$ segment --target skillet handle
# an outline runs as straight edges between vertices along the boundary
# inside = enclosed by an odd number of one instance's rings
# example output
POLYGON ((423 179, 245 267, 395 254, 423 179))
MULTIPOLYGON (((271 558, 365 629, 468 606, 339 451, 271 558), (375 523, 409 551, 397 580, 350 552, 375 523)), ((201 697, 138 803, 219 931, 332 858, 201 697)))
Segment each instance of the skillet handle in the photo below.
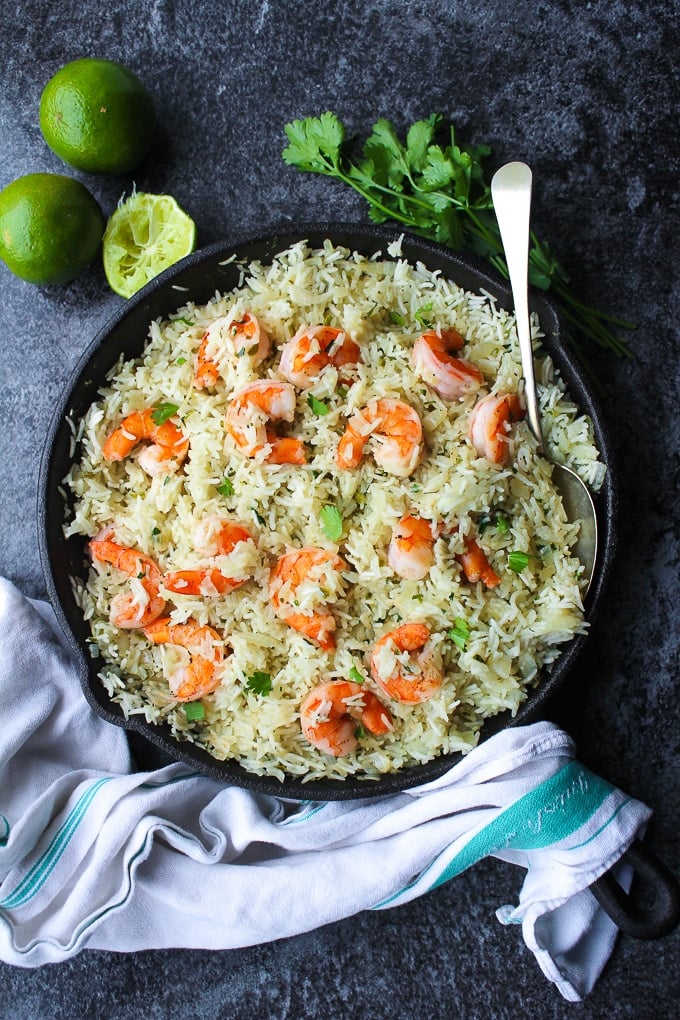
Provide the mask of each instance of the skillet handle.
POLYGON ((626 850, 621 859, 633 867, 636 877, 642 880, 642 888, 634 894, 634 886, 628 894, 621 887, 610 872, 605 873, 590 886, 591 891, 609 916, 624 933, 641 940, 659 939, 673 931, 680 921, 680 885, 672 873, 639 839, 626 850))

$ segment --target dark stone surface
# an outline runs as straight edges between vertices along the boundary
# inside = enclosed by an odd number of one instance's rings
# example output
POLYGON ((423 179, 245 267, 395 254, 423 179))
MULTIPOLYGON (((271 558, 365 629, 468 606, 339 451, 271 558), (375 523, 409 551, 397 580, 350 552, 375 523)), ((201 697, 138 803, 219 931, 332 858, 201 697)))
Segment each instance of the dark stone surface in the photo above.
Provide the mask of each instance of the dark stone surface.
MULTIPOLYGON (((604 386, 603 407, 612 428, 621 476, 620 546, 605 604, 587 648, 550 714, 574 735, 584 763, 654 808, 648 843, 676 870, 679 863, 680 712, 678 694, 678 333, 675 303, 678 292, 678 3, 568 2, 402 0, 314 5, 304 2, 220 3, 161 0, 102 4, 72 0, 0 1, 0 188, 27 171, 68 172, 41 140, 37 112, 41 87, 61 64, 84 54, 121 59, 138 73, 153 95, 162 129, 154 152, 135 179, 139 190, 171 192, 197 221, 201 243, 240 237, 294 219, 367 219, 363 202, 334 182, 298 173, 282 164, 283 125, 292 118, 334 109, 362 137, 379 115, 393 119, 399 128, 438 109, 453 119, 465 141, 492 143, 496 162, 523 157, 536 172, 534 227, 571 270, 574 285, 585 300, 637 322, 633 360, 594 350, 591 361, 604 386)), ((582 1005, 567 1005, 546 982, 516 929, 501 928, 493 910, 516 899, 522 874, 498 861, 486 861, 446 886, 399 910, 368 913, 285 942, 231 952, 150 952, 133 956, 86 952, 66 964, 29 972, 0 965, 0 1017, 18 1019, 154 1017, 382 1018, 674 1017, 680 995, 680 932, 652 944, 622 937, 594 993, 582 1005)), ((52 407, 80 353, 121 301, 108 290, 98 265, 71 286, 40 290, 15 279, 0 265, 2 357, 0 361, 0 570, 30 596, 43 593, 35 530, 36 471, 52 407)), ((83 177, 108 214, 133 180, 83 177)))

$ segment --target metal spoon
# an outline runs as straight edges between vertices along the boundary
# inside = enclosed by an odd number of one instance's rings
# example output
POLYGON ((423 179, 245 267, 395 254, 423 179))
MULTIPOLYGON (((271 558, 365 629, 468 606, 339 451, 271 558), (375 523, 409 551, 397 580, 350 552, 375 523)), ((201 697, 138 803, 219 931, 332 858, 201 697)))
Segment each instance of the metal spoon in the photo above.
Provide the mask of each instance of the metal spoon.
POLYGON ((521 162, 512 162, 501 167, 495 174, 491 183, 492 198, 507 262, 514 304, 525 390, 528 425, 536 440, 540 453, 553 464, 553 480, 562 497, 567 518, 571 522, 580 521, 579 534, 573 551, 583 565, 584 595, 590 586, 596 560, 598 536, 596 511, 588 487, 573 470, 555 461, 546 448, 541 425, 534 372, 528 308, 528 255, 532 173, 530 167, 521 162))

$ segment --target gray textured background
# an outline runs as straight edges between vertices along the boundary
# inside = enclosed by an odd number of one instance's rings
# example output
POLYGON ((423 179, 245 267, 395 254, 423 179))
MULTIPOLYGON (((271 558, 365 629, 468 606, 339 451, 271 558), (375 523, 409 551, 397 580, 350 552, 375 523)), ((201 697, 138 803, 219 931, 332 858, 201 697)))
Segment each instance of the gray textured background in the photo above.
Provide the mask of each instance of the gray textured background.
MULTIPOLYGON (((524 158, 535 170, 534 228, 561 257, 583 299, 637 321, 633 360, 595 351, 591 357, 604 389, 602 408, 612 429, 621 477, 620 544, 608 594, 585 653, 550 712, 577 740, 581 761, 655 809, 648 842, 676 870, 679 864, 680 712, 678 694, 678 416, 678 186, 680 163, 677 140, 678 3, 667 3, 390 0, 369 3, 239 2, 44 0, 36 3, 0 0, 0 188, 24 172, 68 172, 43 143, 37 122, 41 87, 65 61, 88 54, 123 60, 140 75, 154 98, 162 131, 152 156, 135 178, 138 189, 172 193, 197 222, 201 244, 261 231, 285 219, 367 219, 359 198, 332 182, 286 168, 280 157, 287 120, 332 108, 362 137, 380 115, 402 127, 438 109, 452 119, 466 142, 493 144, 495 161, 524 158)), ((286 942, 227 953, 151 952, 134 956, 86 953, 66 964, 29 972, 0 965, 0 1017, 16 1019, 161 1017, 382 1018, 672 1017, 680 997, 680 932, 654 944, 622 938, 597 988, 585 1004, 570 1006, 548 985, 515 929, 503 929, 493 916, 497 905, 516 901, 522 873, 488 860, 446 886, 399 910, 362 915, 286 942)), ((15 279, 0 265, 0 571, 29 595, 43 594, 35 525, 37 469, 52 408, 81 352, 122 301, 108 290, 99 265, 63 288, 37 289, 15 279)), ((83 177, 108 214, 133 180, 83 177)))

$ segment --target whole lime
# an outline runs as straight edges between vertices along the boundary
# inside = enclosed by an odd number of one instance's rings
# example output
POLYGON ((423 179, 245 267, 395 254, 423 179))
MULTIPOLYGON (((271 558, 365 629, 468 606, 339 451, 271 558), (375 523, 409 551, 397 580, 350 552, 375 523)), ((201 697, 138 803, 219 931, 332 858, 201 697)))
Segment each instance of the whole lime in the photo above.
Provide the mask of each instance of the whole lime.
POLYGON ((31 283, 42 285, 63 283, 77 276, 98 254, 105 224, 103 214, 96 200, 82 183, 70 177, 46 173, 34 173, 16 179, 0 192, 0 257, 14 274, 31 283))
POLYGON ((107 59, 83 58, 67 64, 52 77, 43 90, 40 102, 40 127, 47 144, 65 163, 79 170, 95 174, 125 175, 139 165, 151 147, 155 120, 151 99, 136 75, 122 64, 107 59))

